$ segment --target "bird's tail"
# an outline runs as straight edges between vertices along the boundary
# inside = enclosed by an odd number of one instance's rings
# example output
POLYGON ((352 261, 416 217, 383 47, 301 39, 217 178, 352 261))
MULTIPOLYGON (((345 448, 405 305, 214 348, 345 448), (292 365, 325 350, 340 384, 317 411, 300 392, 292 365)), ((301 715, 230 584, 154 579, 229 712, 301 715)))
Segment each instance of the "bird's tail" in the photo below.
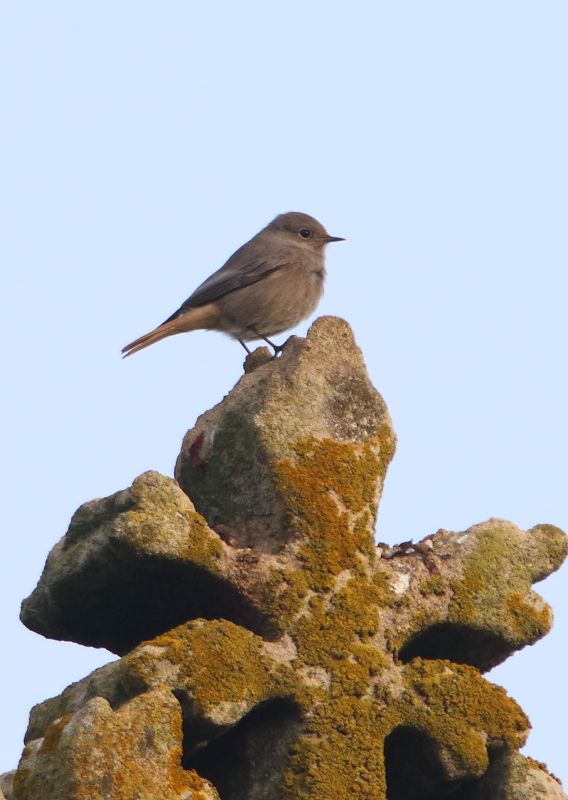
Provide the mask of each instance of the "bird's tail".
POLYGON ((126 357, 164 338, 180 333, 198 329, 217 329, 218 315, 213 302, 183 312, 178 316, 161 324, 153 330, 136 339, 124 347, 121 352, 126 357))

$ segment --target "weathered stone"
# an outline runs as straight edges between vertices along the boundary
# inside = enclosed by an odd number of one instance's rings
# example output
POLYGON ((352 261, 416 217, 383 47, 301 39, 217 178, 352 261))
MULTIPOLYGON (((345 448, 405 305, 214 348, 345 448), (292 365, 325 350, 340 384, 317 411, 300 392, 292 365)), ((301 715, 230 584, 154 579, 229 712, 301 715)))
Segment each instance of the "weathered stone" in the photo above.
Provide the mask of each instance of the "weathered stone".
POLYGON ((246 357, 244 364, 244 371, 246 375, 259 367, 271 361, 274 357, 268 347, 258 347, 246 357))
POLYGON ((128 490, 83 506, 73 518, 68 533, 50 555, 39 585, 23 607, 24 622, 47 635, 101 644, 126 655, 31 710, 26 749, 16 779, 16 800, 182 797, 239 800, 361 799, 430 800, 451 794, 464 800, 525 798, 523 785, 544 786, 551 800, 558 797, 539 772, 512 780, 527 760, 515 761, 515 752, 525 741, 529 722, 515 702, 479 674, 549 631, 552 612, 531 587, 560 566, 568 550, 565 534, 548 524, 525 532, 504 520, 490 520, 461 533, 441 531, 415 544, 375 547, 372 527, 386 469, 394 450, 394 435, 384 403, 368 382, 362 359, 345 322, 323 318, 313 326, 306 340, 292 339, 279 359, 246 359, 253 368, 220 405, 203 415, 185 439, 175 472, 183 488, 156 473, 145 473, 128 490), (140 764, 145 718, 157 747, 140 764))
POLYGON ((559 781, 548 773, 545 765, 525 757, 518 753, 503 751, 494 758, 485 776, 478 783, 471 787, 471 792, 464 796, 464 800, 520 800, 566 800, 566 796, 559 781))
POLYGON ((44 737, 28 742, 21 760, 14 786, 14 800, 33 798, 44 800, 129 800, 135 797, 139 800, 187 800, 218 800, 218 794, 212 786, 193 771, 183 770, 181 762, 182 718, 179 704, 168 690, 156 688, 114 710, 104 698, 96 696, 84 703, 77 712, 58 718, 46 729, 44 737))
POLYGON ((371 384, 359 349, 347 324, 335 318, 320 318, 312 327, 306 339, 293 337, 286 343, 282 356, 244 376, 223 402, 201 416, 193 429, 186 434, 176 466, 176 478, 212 527, 231 542, 269 552, 278 552, 295 531, 288 523, 291 490, 279 476, 278 465, 284 462, 326 457, 331 473, 336 459, 357 468, 350 477, 358 483, 365 482, 366 525, 371 531, 387 466, 394 452, 395 437, 384 401, 371 384), (327 442, 333 442, 339 446, 329 450, 327 442))
MULTIPOLYGON (((244 776, 238 776, 244 798, 296 797, 302 786, 314 797, 358 796, 350 786, 355 777, 385 792, 384 742, 395 763, 400 761, 398 733, 419 730, 425 746, 436 750, 435 763, 444 784, 458 785, 462 780, 483 775, 488 765, 488 752, 496 747, 520 747, 525 741, 528 722, 519 707, 499 688, 485 682, 474 668, 445 661, 415 659, 407 665, 384 664, 372 644, 359 641, 361 618, 338 635, 329 630, 318 631, 317 618, 309 616, 292 631, 293 648, 267 646, 262 638, 230 622, 196 621, 169 632, 68 688, 63 695, 33 709, 28 734, 32 741, 50 740, 52 729, 58 730, 62 720, 73 719, 98 698, 104 698, 105 707, 128 709, 134 702, 142 714, 143 698, 166 688, 178 699, 184 714, 184 766, 193 767, 231 797, 241 797, 212 753, 223 752, 233 755, 269 737, 292 744, 291 752, 279 753, 280 773, 269 772, 279 791, 267 796, 265 783, 257 781, 243 784, 244 776), (312 667, 319 662, 328 678, 323 684, 313 679, 312 667), (275 722, 275 729, 266 728, 266 712, 275 722), (348 649, 355 648, 355 660, 348 649)), ((349 595, 341 589, 332 600, 349 613, 349 595)), ((330 607, 329 626, 335 626, 334 613, 330 607)), ((155 713, 150 704, 146 717, 153 719, 155 713)), ((37 772, 45 775, 45 765, 40 761, 37 772)), ((344 587, 355 594, 356 587, 344 587)))
MULTIPOLYGON (((348 535, 362 551, 371 551, 374 519, 384 476, 394 449, 394 432, 383 400, 370 383, 361 356, 346 322, 324 318, 314 325, 307 340, 291 339, 283 355, 242 378, 224 402, 200 418, 195 429, 186 435, 177 468, 192 485, 217 532, 212 531, 174 481, 154 473, 143 474, 128 490, 83 505, 72 518, 68 532, 50 554, 38 586, 22 606, 21 619, 27 627, 51 638, 66 639, 125 653, 136 644, 193 617, 225 617, 265 635, 274 636, 283 631, 282 607, 306 587, 286 587, 287 570, 304 556, 296 544, 298 531, 292 512, 297 492, 295 483, 302 474, 320 470, 310 481, 324 480, 333 489, 327 504, 338 536, 348 535), (338 528, 334 503, 343 502, 346 511, 338 528), (344 522, 356 512, 358 525, 352 532, 344 522), (234 509, 220 517, 210 504, 234 509)), ((333 532, 320 527, 317 558, 328 558, 319 571, 330 579, 343 568, 333 532)))
POLYGON ((13 785, 14 781, 15 771, 11 771, 0 775, 0 800, 13 800, 13 785))
POLYGON ((387 549, 377 566, 400 599, 385 613, 385 625, 389 624, 388 637, 396 647, 401 660, 407 661, 414 657, 439 658, 470 664, 484 672, 503 661, 516 650, 535 642, 549 631, 552 624, 552 613, 548 605, 530 588, 533 582, 541 580, 559 567, 566 556, 568 540, 563 532, 551 525, 537 525, 526 533, 508 521, 493 519, 460 533, 440 531, 390 557, 387 549))
POLYGON ((51 638, 70 640, 123 654, 141 641, 191 618, 224 616, 254 626, 254 613, 227 580, 220 582, 227 573, 227 548, 218 535, 210 529, 174 480, 150 471, 139 477, 130 488, 103 499, 83 504, 73 516, 68 532, 51 551, 38 586, 22 606, 21 619, 27 627, 51 638))

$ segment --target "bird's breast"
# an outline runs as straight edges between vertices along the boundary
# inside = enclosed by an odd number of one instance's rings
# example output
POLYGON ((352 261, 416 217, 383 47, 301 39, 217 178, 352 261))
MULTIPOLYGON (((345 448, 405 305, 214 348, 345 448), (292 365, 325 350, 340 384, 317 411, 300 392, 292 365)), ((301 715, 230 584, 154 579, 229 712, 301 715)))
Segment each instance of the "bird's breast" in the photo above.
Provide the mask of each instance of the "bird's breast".
POLYGON ((308 316, 315 310, 323 292, 325 271, 322 265, 294 265, 276 271, 255 283, 227 295, 217 301, 222 316, 226 322, 226 328, 241 338, 257 338, 249 335, 252 330, 266 336, 277 334, 292 328, 308 316))

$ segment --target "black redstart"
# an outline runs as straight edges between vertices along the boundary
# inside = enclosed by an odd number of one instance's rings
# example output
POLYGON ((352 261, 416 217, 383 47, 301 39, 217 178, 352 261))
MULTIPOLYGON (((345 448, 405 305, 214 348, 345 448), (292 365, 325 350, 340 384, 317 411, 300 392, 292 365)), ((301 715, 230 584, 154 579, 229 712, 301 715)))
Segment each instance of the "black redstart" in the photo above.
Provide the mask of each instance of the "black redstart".
POLYGON ((274 348, 276 354, 281 348, 267 338, 293 327, 312 313, 321 298, 325 276, 324 249, 326 244, 344 239, 330 236, 318 221, 309 215, 297 212, 289 212, 278 216, 249 241, 237 250, 222 267, 201 284, 176 312, 155 329, 135 340, 122 349, 123 356, 128 356, 168 336, 197 329, 205 329, 225 332, 235 338, 250 352, 245 341, 263 339, 274 348))

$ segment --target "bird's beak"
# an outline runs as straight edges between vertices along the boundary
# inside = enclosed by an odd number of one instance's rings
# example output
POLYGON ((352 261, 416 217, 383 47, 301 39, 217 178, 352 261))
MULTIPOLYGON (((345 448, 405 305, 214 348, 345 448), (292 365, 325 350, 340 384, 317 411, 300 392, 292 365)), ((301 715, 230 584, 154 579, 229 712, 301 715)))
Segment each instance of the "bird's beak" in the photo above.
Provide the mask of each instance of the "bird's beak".
POLYGON ((346 240, 342 237, 339 237, 329 236, 330 235, 326 236, 325 241, 327 243, 343 241, 346 240))

